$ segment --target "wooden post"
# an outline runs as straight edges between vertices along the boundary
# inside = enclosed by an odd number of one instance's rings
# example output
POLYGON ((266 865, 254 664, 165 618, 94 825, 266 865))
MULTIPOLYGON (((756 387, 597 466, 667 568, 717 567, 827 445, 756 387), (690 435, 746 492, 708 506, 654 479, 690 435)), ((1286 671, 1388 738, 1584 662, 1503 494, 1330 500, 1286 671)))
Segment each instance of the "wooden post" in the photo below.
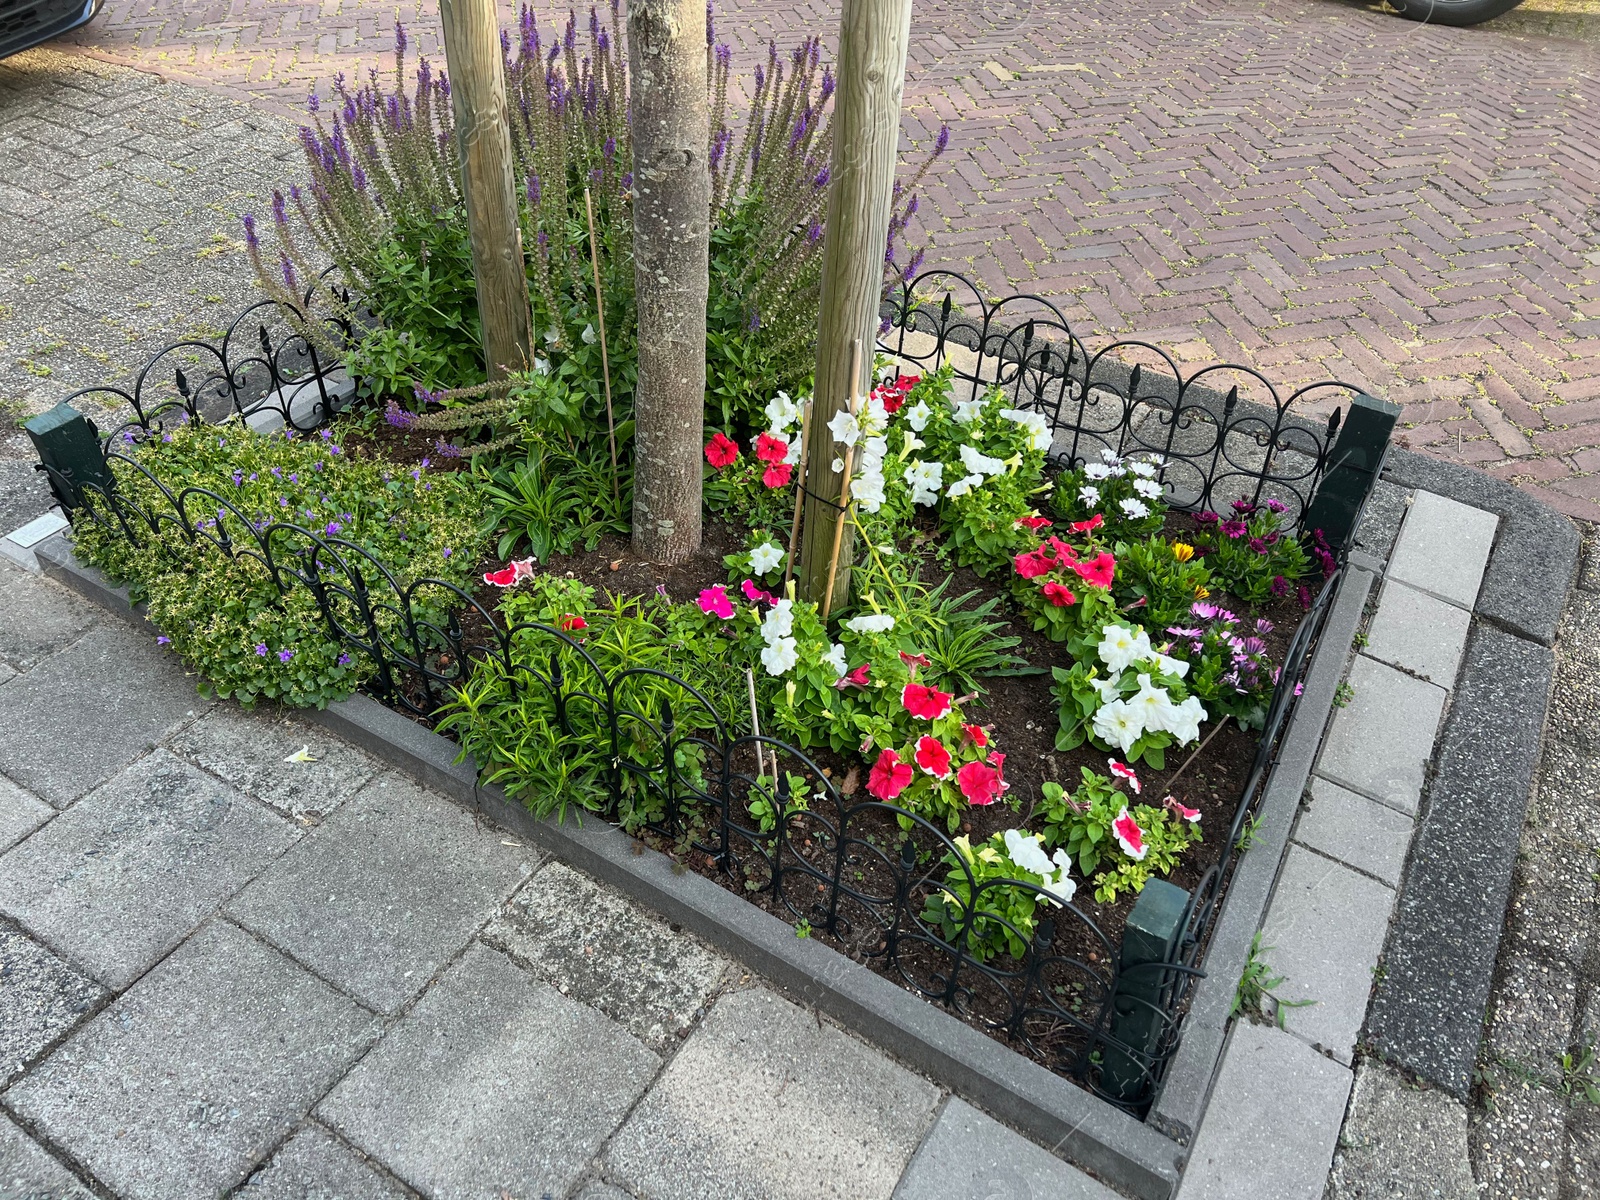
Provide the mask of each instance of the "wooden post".
POLYGON ((487 376, 492 383, 531 365, 532 329, 506 105, 506 94, 495 0, 441 0, 442 27, 450 81, 462 185, 467 210, 487 376))
MULTIPOLYGON (((804 518, 802 595, 820 604, 827 589, 830 553, 842 515, 820 498, 839 495, 842 479, 832 464, 840 456, 826 423, 847 406, 852 392, 867 393, 867 379, 851 377, 851 347, 859 340, 869 377, 876 338, 899 135, 901 103, 911 15, 911 0, 843 0, 835 107, 832 119, 833 146, 826 220, 812 438, 807 451, 809 487, 804 518)), ((847 527, 842 540, 844 569, 838 572, 827 607, 838 608, 848 599, 853 536, 847 527)))

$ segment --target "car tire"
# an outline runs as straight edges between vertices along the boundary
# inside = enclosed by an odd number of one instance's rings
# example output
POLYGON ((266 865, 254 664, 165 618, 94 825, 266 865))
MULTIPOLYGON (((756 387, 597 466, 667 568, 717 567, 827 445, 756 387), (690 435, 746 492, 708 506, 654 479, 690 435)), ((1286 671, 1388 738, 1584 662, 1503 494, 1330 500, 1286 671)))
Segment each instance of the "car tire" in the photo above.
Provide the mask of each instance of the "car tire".
POLYGON ((1389 0, 1402 17, 1414 21, 1456 27, 1474 26, 1500 16, 1516 7, 1522 0, 1389 0))

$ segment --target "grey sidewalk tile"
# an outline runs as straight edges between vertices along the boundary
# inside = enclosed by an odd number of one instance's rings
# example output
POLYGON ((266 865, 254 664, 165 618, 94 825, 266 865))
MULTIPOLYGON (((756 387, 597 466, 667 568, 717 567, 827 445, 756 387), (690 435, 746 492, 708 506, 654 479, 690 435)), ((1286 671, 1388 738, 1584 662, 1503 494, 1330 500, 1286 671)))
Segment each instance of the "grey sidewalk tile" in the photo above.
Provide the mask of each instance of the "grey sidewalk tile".
POLYGON ((635 1193, 656 1200, 718 1200, 729 1195, 773 1200, 887 1200, 929 1123, 939 1096, 934 1085, 765 988, 753 988, 722 997, 606 1149, 607 1173, 635 1193))
POLYGON ((576 1200, 635 1200, 630 1194, 611 1184, 597 1180, 589 1183, 576 1195, 576 1200))
POLYGON ((1347 706, 1336 710, 1315 770, 1324 777, 1411 815, 1416 813, 1425 776, 1425 765, 1431 757, 1446 695, 1444 690, 1363 656, 1357 656, 1347 679, 1354 694, 1347 706))
POLYGON ((1266 960, 1286 979, 1274 992, 1283 1001, 1312 1000, 1306 1007, 1284 1007, 1281 1015, 1289 1031, 1349 1064, 1363 1023, 1394 900, 1393 890, 1344 866, 1291 845, 1260 935, 1266 960))
POLYGON ((664 1050, 688 1030, 731 964, 687 934, 674 933, 667 923, 626 898, 562 864, 552 863, 535 873, 484 931, 484 941, 502 950, 571 997, 601 1010, 658 1052, 664 1050))
POLYGON ((1352 1082, 1352 1073, 1282 1030, 1242 1021, 1233 1028, 1207 1111, 1193 1146, 1177 1200, 1238 1200, 1240 1194, 1270 1196, 1275 1200, 1321 1200, 1352 1082))
MULTIPOLYGON (((33 575, 8 560, 0 560, 0 660, 19 671, 26 672, 51 655, 67 647, 104 616, 85 600, 33 575)), ((0 538, 11 531, 8 527, 0 530, 0 538)))
POLYGON ((367 755, 320 729, 271 710, 249 714, 228 703, 214 707, 207 715, 177 732, 165 743, 174 751, 270 805, 281 814, 310 824, 330 813, 368 782, 379 768, 367 755), (314 761, 285 761, 303 748, 314 761))
POLYGON ((4 777, 0 775, 0 854, 34 831, 54 814, 54 808, 4 777))
POLYGON ((1367 655, 1415 674, 1448 689, 1454 686, 1465 647, 1472 616, 1469 610, 1446 602, 1391 578, 1383 587, 1377 613, 1370 626, 1367 655))
POLYGON ((253 801, 160 748, 85 798, 0 859, 0 909, 115 989, 126 986, 295 841, 297 834, 288 824, 253 801))
POLYGON ((408 1013, 319 1106, 318 1116, 417 1190, 437 1200, 477 1200, 481 1197, 564 1195, 584 1176, 594 1155, 659 1070, 659 1058, 601 1013, 564 997, 493 950, 475 945, 408 1013))
POLYGON ((20 1128, 0 1112, 0 1197, 4 1200, 94 1200, 92 1193, 64 1167, 39 1146, 20 1128))
POLYGON ((324 1130, 314 1125, 307 1125, 296 1132, 273 1156, 269 1163, 235 1194, 234 1200, 406 1200, 408 1193, 363 1161, 324 1130))
POLYGON ((1417 1086, 1386 1065, 1368 1059, 1359 1066, 1348 1112, 1330 1175, 1327 1200, 1478 1200, 1479 1193, 1471 1171, 1468 1142, 1468 1115, 1466 1106, 1441 1091, 1417 1086))
POLYGON ((1474 606, 1493 544, 1499 519, 1496 515, 1426 490, 1415 492, 1387 567, 1387 578, 1403 582, 1468 610, 1474 606))
POLYGON ((7 1103, 126 1200, 214 1200, 218 1192, 239 1184, 273 1144, 282 1138, 378 1033, 376 1020, 297 965, 226 922, 213 921, 7 1092, 7 1103))
POLYGON ((104 994, 103 988, 23 933, 0 924, 0 1088, 10 1082, 28 1062, 82 1021, 104 994))
POLYGON ((1314 775, 1309 785, 1310 803, 1298 819, 1293 840, 1374 876, 1393 887, 1398 886, 1414 828, 1413 818, 1314 775))
MULTIPOLYGON (((1479 1196, 1519 1200, 1562 1200, 1561 1178, 1567 1147, 1565 1128, 1568 1110, 1566 1101, 1547 1087, 1507 1081, 1491 1095, 1493 1103, 1475 1122, 1473 1131, 1474 1176, 1482 1186, 1479 1196)), ((1591 1193, 1575 1192, 1566 1194, 1588 1200, 1591 1193)))
POLYGON ((987 1116, 958 1097, 952 1096, 894 1191, 892 1200, 988 1200, 997 1196, 1007 1200, 1117 1200, 1116 1194, 1089 1176, 987 1116))
POLYGON ((0 742, 0 770, 60 809, 94 788, 166 736, 173 728, 208 708, 175 660, 157 650, 153 641, 118 623, 105 623, 87 632, 75 643, 0 689, 0 728, 8 732, 0 742))
POLYGON ((398 775, 381 774, 229 904, 229 914, 372 1008, 392 1014, 417 995, 475 934, 531 870, 532 851, 512 845, 495 829, 479 825, 470 813, 398 775))

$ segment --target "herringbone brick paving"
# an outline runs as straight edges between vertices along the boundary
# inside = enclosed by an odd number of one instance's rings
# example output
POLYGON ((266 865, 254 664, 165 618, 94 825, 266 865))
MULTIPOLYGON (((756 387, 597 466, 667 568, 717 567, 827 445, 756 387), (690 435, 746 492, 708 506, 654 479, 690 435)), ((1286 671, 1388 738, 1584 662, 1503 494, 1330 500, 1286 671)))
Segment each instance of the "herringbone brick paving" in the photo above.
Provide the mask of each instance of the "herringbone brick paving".
MULTIPOLYGON (((1166 345, 1189 370, 1221 359, 1250 365, 1286 387, 1335 376, 1404 403, 1409 445, 1509 477, 1571 515, 1600 520, 1600 207, 1600 93, 1584 0, 1568 12, 1531 10, 1471 31, 1415 25, 1345 0, 1042 0, 1032 3, 918 0, 903 122, 908 145, 926 145, 943 121, 953 126, 951 152, 931 177, 921 215, 932 262, 964 269, 994 293, 1023 289, 1053 298, 1090 346, 1133 334, 1166 345)), ((397 16, 412 30, 416 49, 439 58, 435 6, 355 0, 289 3, 110 0, 103 15, 69 43, 79 51, 213 88, 292 117, 312 86, 383 61, 397 16)), ((750 66, 772 37, 783 47, 813 29, 833 36, 835 4, 743 0, 723 3, 717 31, 750 66)))

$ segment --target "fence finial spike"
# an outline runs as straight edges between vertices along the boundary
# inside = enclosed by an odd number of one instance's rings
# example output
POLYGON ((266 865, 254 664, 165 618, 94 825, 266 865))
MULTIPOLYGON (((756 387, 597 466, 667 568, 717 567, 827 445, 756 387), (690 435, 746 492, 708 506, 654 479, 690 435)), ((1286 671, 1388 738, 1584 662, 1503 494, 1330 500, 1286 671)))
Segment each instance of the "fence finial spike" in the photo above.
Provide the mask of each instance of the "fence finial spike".
POLYGON ((1129 400, 1137 399, 1137 393, 1142 377, 1142 364, 1135 363, 1131 370, 1128 384, 1129 400))
POLYGON ((1334 438, 1340 425, 1342 416, 1342 408, 1336 407, 1330 415, 1328 423, 1327 435, 1330 440, 1334 438))
POLYGON ((177 389, 182 397, 186 400, 190 399, 190 389, 188 381, 184 371, 180 368, 175 368, 175 380, 177 389))
POLYGON ((1238 388, 1235 383, 1230 389, 1228 394, 1225 399, 1224 408, 1224 418, 1231 416, 1237 405, 1238 401, 1238 388))

